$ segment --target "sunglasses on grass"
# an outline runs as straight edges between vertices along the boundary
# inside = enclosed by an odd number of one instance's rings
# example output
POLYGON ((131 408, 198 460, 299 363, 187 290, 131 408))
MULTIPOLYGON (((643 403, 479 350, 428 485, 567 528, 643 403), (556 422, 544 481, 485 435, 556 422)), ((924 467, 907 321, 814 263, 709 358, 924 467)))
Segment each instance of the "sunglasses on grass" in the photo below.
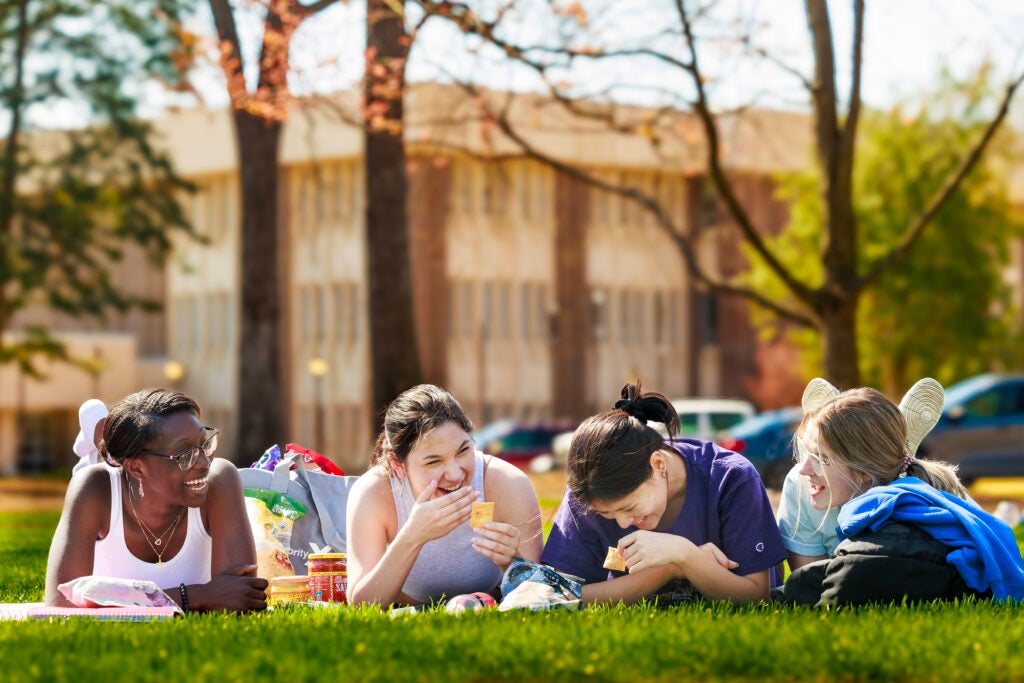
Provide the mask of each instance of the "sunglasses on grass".
POLYGON ((202 445, 189 448, 179 453, 171 455, 142 448, 141 452, 146 454, 173 460, 182 471, 186 471, 192 468, 198 459, 200 454, 204 454, 209 459, 213 458, 218 445, 220 430, 204 426, 204 429, 209 435, 202 445))

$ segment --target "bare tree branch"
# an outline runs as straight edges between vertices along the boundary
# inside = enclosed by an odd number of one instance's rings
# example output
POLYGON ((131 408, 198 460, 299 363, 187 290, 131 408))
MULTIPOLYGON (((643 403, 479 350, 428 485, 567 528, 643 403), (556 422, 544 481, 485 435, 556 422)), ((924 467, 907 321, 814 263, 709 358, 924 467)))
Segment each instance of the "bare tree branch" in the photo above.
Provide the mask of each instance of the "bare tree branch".
POLYGON ((923 233, 925 229, 944 204, 956 191, 963 180, 978 162, 1008 113, 1012 99, 1024 80, 1024 71, 1014 81, 1007 85, 996 116, 989 122, 978 141, 962 159, 943 185, 932 197, 922 212, 911 222, 900 241, 888 254, 875 264, 869 272, 857 281, 857 292, 862 291, 873 284, 889 269, 904 258, 923 233))
POLYGON ((690 65, 688 71, 691 75, 697 94, 697 99, 693 106, 703 125, 708 144, 707 162, 710 176, 742 233, 756 252, 799 300, 812 307, 816 297, 816 293, 793 276, 789 271, 769 250, 736 196, 721 164, 720 143, 715 119, 710 110, 698 61, 690 19, 683 0, 676 0, 676 6, 679 13, 690 54, 690 65))

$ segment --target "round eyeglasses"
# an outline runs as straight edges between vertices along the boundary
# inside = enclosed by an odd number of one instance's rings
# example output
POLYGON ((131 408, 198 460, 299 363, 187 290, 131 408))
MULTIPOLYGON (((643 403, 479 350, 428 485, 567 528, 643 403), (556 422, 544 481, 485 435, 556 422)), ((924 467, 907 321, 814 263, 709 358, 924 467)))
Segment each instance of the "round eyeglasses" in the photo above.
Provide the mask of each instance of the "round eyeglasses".
POLYGON ((824 467, 832 463, 827 456, 823 456, 819 454, 811 452, 804 443, 803 440, 798 438, 797 441, 797 449, 802 459, 809 461, 812 469, 819 476, 824 474, 824 467))
POLYGON ((204 454, 208 459, 212 459, 218 446, 220 430, 204 426, 204 429, 209 435, 202 445, 189 448, 177 454, 172 455, 153 451, 144 448, 140 452, 159 457, 170 459, 175 461, 180 470, 186 471, 192 468, 198 459, 200 454, 204 454))

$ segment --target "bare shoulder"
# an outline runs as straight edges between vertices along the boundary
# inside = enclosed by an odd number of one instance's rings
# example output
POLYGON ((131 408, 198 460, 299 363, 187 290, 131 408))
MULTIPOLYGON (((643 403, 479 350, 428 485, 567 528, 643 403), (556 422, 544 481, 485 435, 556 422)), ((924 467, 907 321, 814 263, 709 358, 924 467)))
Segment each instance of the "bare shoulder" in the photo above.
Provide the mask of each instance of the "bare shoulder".
POLYGON ((485 455, 486 467, 484 478, 484 487, 486 499, 493 499, 511 493, 521 493, 529 491, 533 495, 533 486, 526 473, 506 461, 490 456, 485 455))
POLYGON ((83 524, 96 529, 101 537, 105 535, 109 523, 111 500, 111 479, 109 467, 100 463, 88 467, 75 474, 69 483, 65 496, 63 516, 73 518, 77 529, 83 524))
POLYGON ((241 485, 241 479, 237 469, 229 460, 222 458, 214 458, 209 466, 209 477, 212 491, 213 484, 228 485, 235 484, 240 487, 241 485))
POLYGON ((373 467, 359 477, 352 487, 349 499, 355 501, 360 507, 367 506, 375 506, 392 499, 390 480, 386 472, 381 467, 373 467))

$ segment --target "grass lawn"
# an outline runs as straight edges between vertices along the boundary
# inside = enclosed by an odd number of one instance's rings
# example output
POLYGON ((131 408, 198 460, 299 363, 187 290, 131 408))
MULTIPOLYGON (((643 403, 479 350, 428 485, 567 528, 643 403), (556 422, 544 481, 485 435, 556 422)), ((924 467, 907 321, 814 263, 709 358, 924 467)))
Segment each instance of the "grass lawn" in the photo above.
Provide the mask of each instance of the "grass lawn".
MULTIPOLYGON (((569 613, 474 613, 458 616, 429 612, 392 619, 375 609, 291 609, 249 616, 197 615, 156 623, 105 623, 88 621, 0 622, 0 681, 121 681, 251 681, 621 681, 878 680, 923 681, 1024 679, 1024 615, 1017 606, 970 603, 903 608, 850 609, 831 612, 765 606, 741 608, 720 604, 661 610, 650 607, 612 607, 569 613)), ((41 601, 46 554, 58 513, 9 513, 0 518, 0 601, 41 601)))

